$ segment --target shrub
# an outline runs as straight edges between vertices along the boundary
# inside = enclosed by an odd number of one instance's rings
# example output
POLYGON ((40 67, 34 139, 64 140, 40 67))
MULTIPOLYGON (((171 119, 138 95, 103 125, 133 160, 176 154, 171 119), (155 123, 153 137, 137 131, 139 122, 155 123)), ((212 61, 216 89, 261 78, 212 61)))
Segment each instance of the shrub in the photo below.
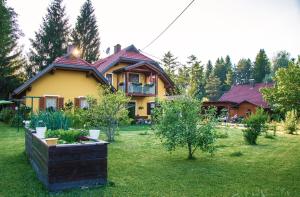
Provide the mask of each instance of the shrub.
POLYGON ((288 134, 292 134, 297 131, 297 126, 298 122, 297 111, 295 110, 291 110, 286 113, 285 121, 284 122, 284 126, 287 131, 288 134))
POLYGON ((268 116, 264 111, 264 110, 260 108, 258 109, 257 109, 256 113, 252 114, 246 119, 244 121, 246 128, 243 132, 244 138, 247 143, 251 145, 255 145, 258 137, 264 131, 266 127, 265 126, 267 119, 268 121, 268 116))
POLYGON ((16 111, 12 109, 6 108, 8 109, 5 109, 1 110, 0 115, 0 120, 4 122, 5 123, 9 124, 14 117, 16 113, 16 111))
POLYGON ((71 126, 72 120, 68 117, 65 115, 63 111, 41 111, 37 114, 33 114, 31 117, 31 121, 30 126, 31 128, 35 128, 36 127, 38 122, 41 121, 43 121, 48 129, 53 130, 57 130, 61 129, 66 130, 71 126))
POLYGON ((83 130, 48 130, 46 133, 46 137, 49 138, 59 138, 60 142, 67 143, 71 143, 78 142, 82 136, 83 137, 84 137, 88 135, 88 132, 83 130))

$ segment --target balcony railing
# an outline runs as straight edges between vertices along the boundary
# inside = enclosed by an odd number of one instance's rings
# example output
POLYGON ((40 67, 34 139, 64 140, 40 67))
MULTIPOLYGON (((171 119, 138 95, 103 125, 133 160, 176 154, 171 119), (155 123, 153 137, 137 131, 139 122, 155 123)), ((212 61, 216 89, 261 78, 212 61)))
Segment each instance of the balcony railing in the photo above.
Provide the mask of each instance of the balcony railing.
MULTIPOLYGON (((155 93, 155 84, 145 84, 143 85, 139 83, 130 83, 129 81, 128 86, 128 88, 126 93, 134 95, 154 95, 155 93)), ((126 91, 125 84, 123 84, 118 86, 120 90, 126 91)))

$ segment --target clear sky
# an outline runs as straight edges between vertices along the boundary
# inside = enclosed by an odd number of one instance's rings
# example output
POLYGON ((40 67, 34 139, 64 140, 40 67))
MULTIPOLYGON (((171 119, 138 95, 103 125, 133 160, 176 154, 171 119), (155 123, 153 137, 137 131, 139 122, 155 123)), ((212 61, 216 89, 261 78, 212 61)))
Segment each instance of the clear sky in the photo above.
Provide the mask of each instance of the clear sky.
MULTIPOLYGON (((300 0, 196 0, 193 4, 169 30, 145 51, 157 57, 162 57, 164 53, 169 50, 178 57, 180 61, 185 61, 187 56, 194 54, 204 63, 210 58, 214 63, 217 57, 229 55, 235 63, 241 58, 249 58, 253 61, 260 48, 264 48, 271 59, 279 50, 285 50, 291 53, 292 57, 296 57, 300 52, 300 0)), ((105 57, 105 49, 119 43, 124 47, 133 44, 140 49, 144 47, 166 27, 182 10, 191 0, 92 0, 95 9, 99 27, 101 40, 101 56, 105 57)), ((28 51, 30 45, 29 38, 34 38, 34 32, 38 30, 42 20, 46 13, 46 9, 51 1, 47 0, 8 0, 8 5, 14 8, 19 15, 18 19, 20 27, 25 35, 21 40, 25 50, 28 51)), ((67 15, 70 21, 70 24, 73 28, 81 6, 85 0, 64 0, 64 4, 66 8, 67 15)))

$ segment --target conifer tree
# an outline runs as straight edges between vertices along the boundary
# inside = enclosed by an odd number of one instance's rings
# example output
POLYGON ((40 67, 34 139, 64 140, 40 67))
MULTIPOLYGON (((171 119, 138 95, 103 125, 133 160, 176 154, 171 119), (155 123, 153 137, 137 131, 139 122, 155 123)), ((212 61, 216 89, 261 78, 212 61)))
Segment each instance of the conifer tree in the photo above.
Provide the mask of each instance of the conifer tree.
POLYGON ((236 72, 236 82, 242 84, 240 83, 249 82, 249 80, 251 76, 252 64, 250 59, 243 59, 239 60, 239 61, 237 65, 236 72))
POLYGON ((22 80, 22 76, 20 70, 21 67, 24 62, 24 58, 22 58, 20 49, 17 44, 19 38, 22 34, 18 27, 17 20, 17 15, 12 8, 8 7, 5 0, 0 0, 0 99, 7 99, 10 93, 20 84, 22 80))
POLYGON ((220 79, 221 83, 222 86, 225 82, 226 78, 227 70, 224 59, 223 58, 222 56, 220 59, 219 57, 216 61, 214 69, 214 75, 220 79))
POLYGON ((38 32, 35 32, 35 38, 30 40, 32 45, 29 56, 32 66, 39 66, 40 70, 46 67, 53 62, 56 58, 65 54, 67 47, 69 39, 69 29, 68 20, 66 17, 65 8, 62 4, 62 0, 53 0, 47 9, 47 15, 43 18, 43 22, 38 32))
POLYGON ((165 53, 162 60, 164 69, 166 73, 167 74, 168 74, 171 79, 171 80, 175 81, 176 80, 175 71, 178 69, 179 65, 178 60, 177 62, 177 57, 176 57, 169 51, 166 53, 165 53))
POLYGON ((76 26, 75 27, 72 33, 72 36, 73 44, 79 48, 81 53, 81 57, 90 63, 95 62, 99 57, 100 41, 97 23, 96 18, 94 11, 94 9, 92 5, 91 0, 87 0, 83 5, 80 10, 80 14, 77 18, 76 26))
POLYGON ((199 100, 203 98, 205 90, 204 91, 205 82, 204 77, 203 66, 201 65, 201 61, 198 60, 196 56, 192 55, 188 57, 188 62, 187 62, 190 67, 190 79, 189 83, 190 87, 189 90, 189 94, 193 97, 199 99, 199 100))
POLYGON ((218 98, 222 95, 221 94, 220 88, 221 82, 219 78, 212 74, 211 74, 205 86, 206 96, 210 101, 214 101, 219 99, 218 98))
POLYGON ((207 80, 213 71, 213 66, 211 62, 211 60, 209 60, 206 66, 205 77, 206 81, 207 80))
POLYGON ((268 75, 270 72, 270 63, 268 58, 264 50, 265 49, 260 49, 259 53, 257 54, 253 69, 253 77, 255 81, 255 82, 259 83, 262 82, 266 75, 268 75))

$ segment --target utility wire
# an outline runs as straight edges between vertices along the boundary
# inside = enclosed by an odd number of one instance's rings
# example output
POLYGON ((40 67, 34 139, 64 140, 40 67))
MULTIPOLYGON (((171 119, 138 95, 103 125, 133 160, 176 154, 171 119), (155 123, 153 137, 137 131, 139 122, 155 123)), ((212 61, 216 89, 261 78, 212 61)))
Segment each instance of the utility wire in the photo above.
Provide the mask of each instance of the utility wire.
POLYGON ((184 12, 193 4, 195 0, 192 0, 183 10, 168 26, 156 37, 147 45, 141 50, 144 50, 154 43, 157 39, 161 36, 173 25, 184 12))
POLYGON ((156 61, 162 64, 163 62, 162 63, 161 58, 158 57, 147 52, 143 51, 140 49, 139 50, 140 52, 144 54, 152 57, 152 58, 156 59, 156 61))

